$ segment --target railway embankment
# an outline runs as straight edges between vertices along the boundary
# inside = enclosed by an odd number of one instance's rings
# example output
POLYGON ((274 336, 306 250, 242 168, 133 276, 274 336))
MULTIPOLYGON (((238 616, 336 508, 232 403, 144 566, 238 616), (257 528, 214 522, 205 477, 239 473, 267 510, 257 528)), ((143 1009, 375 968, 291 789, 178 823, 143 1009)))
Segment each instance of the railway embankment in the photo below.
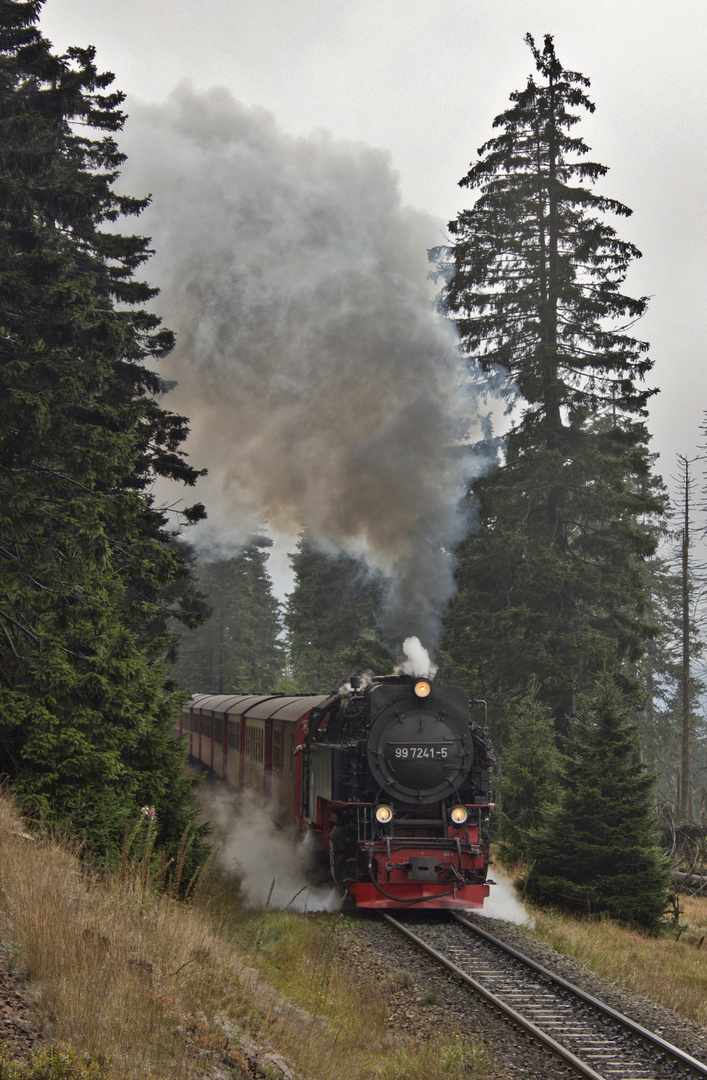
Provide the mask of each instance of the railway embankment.
POLYGON ((671 1016, 693 1024, 695 1034, 707 1031, 707 898, 683 896, 679 897, 680 913, 676 921, 667 924, 663 934, 652 937, 606 919, 589 920, 565 917, 551 912, 534 911, 534 927, 528 934, 508 925, 503 932, 511 937, 521 934, 526 947, 523 951, 549 956, 559 965, 575 965, 587 980, 599 979, 619 997, 625 996, 648 1002, 648 1008, 661 1007, 671 1016))
MULTIPOLYGON (((151 887, 149 870, 136 858, 122 873, 100 875, 86 870, 72 846, 50 836, 31 836, 9 801, 0 799, 0 1035, 17 1061, 25 1061, 33 1048, 73 1046, 86 1056, 64 1080, 181 1080, 256 1077, 265 1080, 420 1080, 431 1075, 447 1080, 501 1080, 522 1075, 530 1080, 561 1080, 569 1071, 487 1009, 373 915, 243 910, 234 883, 215 876, 191 904, 178 903, 151 887)), ((495 920, 493 930, 560 973, 703 1060, 707 1053, 707 1034, 697 1002, 706 1000, 707 950, 699 946, 701 925, 707 926, 707 901, 686 903, 679 927, 659 939, 647 939, 609 923, 584 923, 536 913, 535 935, 495 920)))
MULTIPOLYGON (((454 1020, 463 1028, 473 1026, 492 1045, 499 1048, 506 1068, 530 1077, 570 1075, 559 1061, 518 1036, 518 1024, 499 1023, 494 1011, 480 1009, 476 995, 464 989, 463 984, 389 926, 372 923, 359 926, 350 948, 374 964, 384 965, 394 961, 405 968, 410 988, 426 988, 399 1010, 411 1027, 454 1020), (414 1001, 429 1001, 432 996, 439 1015, 416 1016, 414 1001)), ((606 963, 607 949, 621 944, 633 949, 634 973, 630 952, 624 948, 626 969, 640 985, 655 985, 655 966, 662 964, 666 969, 659 985, 673 987, 672 998, 691 1013, 698 1000, 704 1008, 704 968, 691 969, 689 959, 700 953, 699 919, 707 910, 703 902, 692 904, 692 926, 687 918, 676 931, 652 940, 605 921, 592 924, 535 913, 540 926, 539 937, 548 932, 543 923, 552 922, 555 935, 562 928, 567 944, 581 931, 585 938, 584 950, 595 963, 606 963), (687 972, 685 986, 677 985, 687 972), (678 933, 683 943, 676 949, 678 933)), ((521 953, 608 1006, 698 1061, 707 1062, 707 1030, 703 1025, 601 975, 516 926, 474 914, 474 921, 521 953)), ((622 1059, 641 1054, 639 1038, 636 1051, 616 1032, 606 1034, 606 1048, 598 1047, 590 1032, 591 1022, 582 1021, 587 1033, 577 1031, 577 1020, 570 1023, 569 1044, 583 1042, 599 1050, 598 1058, 603 1059, 609 1051, 622 1059)), ((401 922, 446 953, 445 941, 455 926, 411 914, 401 922)), ((548 994, 543 990, 540 1027, 549 1016, 548 994)), ((666 1048, 644 1050, 648 1067, 655 1054, 665 1058, 666 1048)), ((565 1014, 568 998, 566 992, 560 991, 560 1013, 565 1014)), ((659 1075, 649 1067, 649 1071, 629 1071, 626 1075, 659 1075)), ((514 981, 511 996, 515 1003, 522 996, 514 981)), ((591 1012, 580 1006, 580 1013, 588 1019, 591 1012)), ((503 981, 502 964, 496 981, 503 981)), ((553 1034, 558 1030, 555 1019, 551 1026, 553 1034)), ((606 1023, 600 1020, 598 1028, 602 1032, 606 1023)))
POLYGON ((30 834, 10 801, 0 798, 0 946, 3 950, 0 985, 6 991, 0 1021, 0 1042, 5 1041, 11 1066, 0 1063, 0 1075, 19 1080, 164 1080, 241 1080, 245 1076, 261 1080, 416 1080, 434 1075, 453 1080, 505 1077, 503 1070, 493 1066, 494 1051, 452 1023, 430 1025, 422 1034, 387 1020, 406 979, 391 962, 383 980, 359 965, 354 976, 345 954, 351 923, 339 913, 300 915, 272 911, 246 912, 239 903, 236 883, 216 878, 188 905, 158 891, 151 866, 137 855, 114 873, 97 873, 81 863, 79 851, 56 836, 30 834), (36 1046, 43 1046, 56 1063, 34 1068, 27 1061, 36 1046))

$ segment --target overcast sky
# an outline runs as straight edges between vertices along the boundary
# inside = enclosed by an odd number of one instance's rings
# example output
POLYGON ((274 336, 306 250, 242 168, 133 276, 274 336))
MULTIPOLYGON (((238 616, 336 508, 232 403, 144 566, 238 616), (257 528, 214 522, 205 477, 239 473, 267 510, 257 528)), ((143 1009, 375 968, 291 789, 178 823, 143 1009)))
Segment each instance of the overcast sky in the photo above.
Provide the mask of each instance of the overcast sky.
POLYGON ((59 50, 71 44, 96 45, 99 68, 114 71, 117 86, 127 94, 127 111, 141 103, 164 102, 180 81, 189 80, 196 92, 220 85, 246 106, 268 110, 283 133, 307 137, 324 129, 336 142, 353 141, 384 150, 398 175, 402 201, 439 219, 440 229, 468 202, 469 193, 457 186, 477 148, 492 135, 491 123, 532 69, 532 59, 523 39, 528 30, 539 40, 550 31, 563 65, 588 75, 597 110, 581 127, 595 158, 611 169, 602 190, 634 209, 633 218, 617 221, 620 235, 636 244, 645 255, 631 272, 628 291, 652 297, 650 309, 637 332, 652 343, 653 383, 662 389, 651 412, 651 427, 666 479, 674 470, 675 452, 694 454, 707 401, 707 367, 704 299, 707 219, 705 208, 707 4, 698 0, 540 0, 201 0, 46 0, 42 29, 59 50))

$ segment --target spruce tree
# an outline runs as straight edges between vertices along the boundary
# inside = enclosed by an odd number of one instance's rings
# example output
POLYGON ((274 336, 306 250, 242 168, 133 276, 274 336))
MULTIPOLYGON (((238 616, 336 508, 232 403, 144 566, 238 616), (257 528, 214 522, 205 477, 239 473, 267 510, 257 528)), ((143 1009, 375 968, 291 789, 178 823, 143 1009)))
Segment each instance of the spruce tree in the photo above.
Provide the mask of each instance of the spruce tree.
POLYGON ((637 762, 638 734, 636 725, 627 719, 627 697, 608 675, 600 680, 594 696, 580 712, 581 723, 575 725, 575 742, 565 765, 564 791, 559 803, 547 815, 544 825, 534 836, 529 850, 534 862, 523 886, 530 899, 581 914, 605 912, 618 919, 656 930, 667 906, 671 869, 658 847, 651 794, 657 779, 637 762))
POLYGON ((499 854, 501 862, 508 864, 532 860, 532 838, 542 826, 546 815, 556 804, 560 793, 561 757, 555 745, 554 730, 551 714, 537 701, 537 687, 533 686, 518 703, 507 708, 508 733, 501 774, 494 783, 500 803, 500 811, 498 816, 499 834, 502 844, 499 854))
POLYGON ((295 584, 287 603, 285 619, 288 637, 292 677, 300 691, 325 692, 334 690, 351 676, 368 671, 378 674, 391 672, 395 663, 381 638, 377 617, 383 599, 384 581, 360 560, 346 555, 331 557, 318 550, 305 536, 299 540, 297 551, 291 558, 295 574, 295 584))
POLYGON ((663 511, 662 487, 652 474, 644 416, 651 391, 641 384, 651 366, 646 345, 625 331, 645 311, 646 299, 629 297, 621 288, 637 248, 619 238, 606 215, 629 216, 627 207, 592 190, 607 168, 585 159, 589 149, 575 131, 582 110, 593 111, 584 75, 563 69, 548 35, 541 53, 528 35, 537 71, 493 124, 500 133, 484 145, 461 185, 479 192, 475 205, 450 223, 454 246, 438 253, 447 284, 443 299, 459 330, 462 347, 485 370, 503 373, 515 401, 502 467, 474 484, 472 495, 480 526, 459 549, 458 592, 448 615, 443 646, 448 672, 491 700, 522 696, 530 678, 538 680, 541 698, 551 703, 561 729, 572 714, 575 695, 591 684, 597 671, 638 659, 652 628, 648 617, 644 562, 657 546, 653 519, 663 511))
MULTIPOLYGON (((162 842, 175 842, 191 820, 191 783, 184 771, 182 750, 170 736, 178 701, 165 696, 163 657, 171 639, 166 627, 170 616, 191 620, 188 567, 173 543, 167 516, 155 508, 150 489, 157 475, 193 484, 197 475, 179 449, 187 430, 185 419, 163 410, 157 402, 162 383, 146 364, 166 353, 173 338, 142 305, 156 294, 133 274, 151 253, 147 239, 114 231, 119 217, 138 214, 146 202, 116 194, 113 186, 123 159, 112 134, 122 126, 121 94, 109 90, 113 76, 97 72, 91 47, 56 56, 36 26, 42 2, 3 0, 0 9, 0 529, 0 772, 9 775, 25 803, 75 829, 99 855, 118 851, 125 826, 145 804, 157 807, 162 842)), ((204 510, 193 506, 184 517, 197 520, 204 510)))
POLYGON ((177 661, 171 671, 172 677, 183 687, 193 692, 240 693, 269 693, 284 689, 285 650, 281 641, 282 627, 279 604, 272 593, 272 585, 266 568, 267 550, 273 542, 265 537, 256 537, 235 557, 203 564, 198 570, 198 583, 211 609, 211 615, 205 624, 194 630, 185 630, 180 636, 177 661))

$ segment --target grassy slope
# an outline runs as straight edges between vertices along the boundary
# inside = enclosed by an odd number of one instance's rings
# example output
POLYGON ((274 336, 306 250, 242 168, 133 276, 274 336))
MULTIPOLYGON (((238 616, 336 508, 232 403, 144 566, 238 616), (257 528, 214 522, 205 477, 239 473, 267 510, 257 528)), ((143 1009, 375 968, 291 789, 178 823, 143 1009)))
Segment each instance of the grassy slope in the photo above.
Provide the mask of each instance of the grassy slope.
MULTIPOLYGON (((474 1080, 486 1074, 483 1049, 448 1032, 423 1043, 405 1035, 392 1036, 386 1022, 389 998, 395 989, 395 970, 388 986, 361 973, 356 979, 338 960, 340 916, 324 914, 305 916, 274 912, 254 914, 241 910, 232 887, 213 879, 208 890, 190 905, 179 904, 145 886, 145 867, 138 862, 123 875, 88 875, 70 845, 51 837, 30 838, 10 801, 0 797, 0 939, 26 973, 44 1011, 52 1037, 110 1063, 100 1074, 110 1080, 180 1080, 209 1074, 213 1065, 226 1061, 235 1076, 245 1075, 254 1056, 267 1071, 268 1060, 256 1046, 268 1047, 292 1061, 298 1074, 320 1080, 426 1080, 432 1075, 449 1080, 474 1080)), ((707 942, 707 900, 685 900, 679 927, 660 938, 648 938, 604 920, 578 920, 537 911, 534 935, 585 963, 601 974, 707 1025, 707 942)))
MULTIPOLYGON (((211 1074, 214 1065, 226 1063, 234 1076, 245 1075, 255 1055, 262 1070, 269 1071, 267 1056, 255 1046, 268 1047, 292 1061, 298 1074, 319 1080, 427 1080, 431 1075, 449 1080, 479 1080, 485 1073, 481 1049, 450 1033, 419 1044, 408 1036, 392 1037, 386 1025, 387 997, 395 988, 352 976, 337 964, 337 915, 299 916, 277 913, 253 915, 240 910, 231 888, 218 890, 216 882, 191 905, 179 904, 145 886, 147 868, 138 861, 126 873, 101 876, 85 872, 70 845, 49 836, 30 838, 11 801, 0 797, 0 939, 26 973, 44 1011, 52 1039, 90 1054, 92 1061, 110 1063, 99 1070, 101 1080, 182 1080, 211 1074)), ((90 1074, 80 1069, 60 1075, 82 1079, 90 1074)))

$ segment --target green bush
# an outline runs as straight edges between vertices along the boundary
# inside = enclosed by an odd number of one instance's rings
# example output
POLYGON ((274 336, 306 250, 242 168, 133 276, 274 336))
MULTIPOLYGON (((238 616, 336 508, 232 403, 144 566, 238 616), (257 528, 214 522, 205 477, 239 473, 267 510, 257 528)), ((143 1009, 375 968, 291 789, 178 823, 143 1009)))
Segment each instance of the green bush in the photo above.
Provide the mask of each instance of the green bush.
POLYGON ((109 1062, 100 1055, 94 1057, 80 1051, 68 1044, 56 1044, 33 1051, 27 1061, 12 1056, 7 1045, 3 1044, 0 1048, 0 1080, 113 1080, 109 1062))

